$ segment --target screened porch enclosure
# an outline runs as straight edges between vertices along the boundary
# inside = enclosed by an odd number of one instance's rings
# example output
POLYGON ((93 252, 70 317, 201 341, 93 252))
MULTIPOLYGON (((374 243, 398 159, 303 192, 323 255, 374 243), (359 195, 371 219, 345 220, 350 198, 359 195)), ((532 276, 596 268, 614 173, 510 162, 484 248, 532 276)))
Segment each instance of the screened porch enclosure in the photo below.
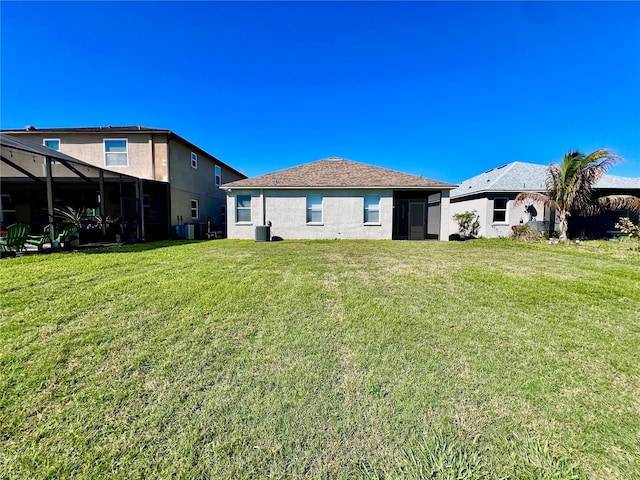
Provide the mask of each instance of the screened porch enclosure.
POLYGON ((440 235, 441 211, 441 193, 421 190, 402 190, 393 192, 393 228, 392 239, 397 240, 414 240, 439 239, 440 235))
POLYGON ((149 181, 99 168, 37 144, 8 136, 2 135, 0 162, 0 230, 14 223, 24 223, 30 225, 32 233, 39 234, 47 224, 76 223, 80 225, 79 237, 80 243, 141 241, 147 239, 163 239, 169 236, 168 207, 168 185, 161 182, 149 181), (74 222, 71 213, 76 214, 74 222))

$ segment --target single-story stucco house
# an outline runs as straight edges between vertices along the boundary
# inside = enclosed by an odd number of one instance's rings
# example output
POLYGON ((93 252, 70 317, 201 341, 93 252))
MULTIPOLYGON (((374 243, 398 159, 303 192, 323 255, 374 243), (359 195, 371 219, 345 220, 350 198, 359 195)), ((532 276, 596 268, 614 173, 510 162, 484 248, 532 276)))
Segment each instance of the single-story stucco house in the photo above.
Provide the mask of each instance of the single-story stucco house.
POLYGON ((449 240, 449 192, 455 185, 340 158, 332 157, 268 174, 224 184, 227 193, 228 237, 236 239, 254 239, 258 226, 271 225, 271 238, 294 239, 406 239, 417 240, 432 239, 449 240))
MULTIPOLYGON (((522 162, 514 162, 491 169, 464 181, 450 193, 450 223, 449 228, 452 234, 457 231, 458 225, 453 219, 453 215, 475 210, 480 224, 478 235, 482 237, 509 237, 514 225, 529 223, 540 231, 546 234, 558 230, 555 215, 541 203, 528 201, 517 206, 513 202, 519 192, 546 192, 545 179, 548 166, 522 162)), ((620 216, 629 216, 637 219, 637 215, 629 211, 613 211, 590 217, 572 217, 569 226, 569 236, 603 237, 611 234, 615 229, 614 225, 620 216)), ((609 175, 605 175, 595 185, 595 195, 626 194, 640 196, 640 178, 632 178, 609 175)))

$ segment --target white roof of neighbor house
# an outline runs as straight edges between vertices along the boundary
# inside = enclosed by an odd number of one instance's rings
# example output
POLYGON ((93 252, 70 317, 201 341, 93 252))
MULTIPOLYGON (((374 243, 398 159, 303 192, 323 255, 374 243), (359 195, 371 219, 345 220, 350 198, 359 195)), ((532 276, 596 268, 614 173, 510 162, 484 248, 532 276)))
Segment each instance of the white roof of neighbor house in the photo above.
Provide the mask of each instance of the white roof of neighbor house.
MULTIPOLYGON (((450 194, 452 198, 471 195, 486 192, 516 192, 533 191, 542 192, 546 191, 545 181, 548 165, 542 165, 516 161, 487 171, 464 181, 457 188, 452 190, 450 194)), ((640 189, 640 178, 634 178, 606 175, 596 183, 595 187, 603 189, 640 189)))
POLYGON ((451 191, 450 196, 453 197, 465 196, 482 192, 511 192, 534 191, 546 191, 544 180, 547 167, 548 166, 521 162, 514 162, 509 164, 494 168, 476 176, 461 182, 459 186, 451 191))
POLYGON ((605 189, 640 189, 640 177, 634 178, 609 175, 605 175, 595 184, 596 188, 605 189))

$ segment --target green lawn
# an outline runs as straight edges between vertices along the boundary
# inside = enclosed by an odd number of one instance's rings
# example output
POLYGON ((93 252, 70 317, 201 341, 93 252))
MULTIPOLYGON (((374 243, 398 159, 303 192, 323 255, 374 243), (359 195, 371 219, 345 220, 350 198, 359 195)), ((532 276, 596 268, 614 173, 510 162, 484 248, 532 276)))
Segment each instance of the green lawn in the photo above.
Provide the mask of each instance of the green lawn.
POLYGON ((151 244, 95 252, 52 254, 0 261, 0 478, 409 478, 640 479, 640 253, 621 242, 599 242, 565 245, 523 244, 507 241, 432 242, 334 241, 261 243, 227 240, 206 242, 151 244))

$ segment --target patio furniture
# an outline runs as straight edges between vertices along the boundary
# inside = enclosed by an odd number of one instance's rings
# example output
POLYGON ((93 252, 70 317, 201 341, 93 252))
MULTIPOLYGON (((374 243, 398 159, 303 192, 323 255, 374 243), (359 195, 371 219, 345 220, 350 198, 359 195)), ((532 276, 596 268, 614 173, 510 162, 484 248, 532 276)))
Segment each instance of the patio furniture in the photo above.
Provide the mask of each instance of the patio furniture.
POLYGON ((68 223, 69 224, 64 224, 61 231, 56 238, 56 240, 60 245, 64 244, 65 248, 68 241, 69 242, 79 229, 77 225, 68 223))
POLYGON ((30 225, 24 224, 14 224, 7 227, 6 236, 0 242, 0 249, 5 252, 12 251, 26 250, 25 243, 30 231, 30 225))
POLYGON ((41 251, 44 244, 51 242, 50 224, 46 224, 41 235, 33 236, 35 235, 29 235, 25 242, 28 244, 37 246, 39 252, 41 251))

